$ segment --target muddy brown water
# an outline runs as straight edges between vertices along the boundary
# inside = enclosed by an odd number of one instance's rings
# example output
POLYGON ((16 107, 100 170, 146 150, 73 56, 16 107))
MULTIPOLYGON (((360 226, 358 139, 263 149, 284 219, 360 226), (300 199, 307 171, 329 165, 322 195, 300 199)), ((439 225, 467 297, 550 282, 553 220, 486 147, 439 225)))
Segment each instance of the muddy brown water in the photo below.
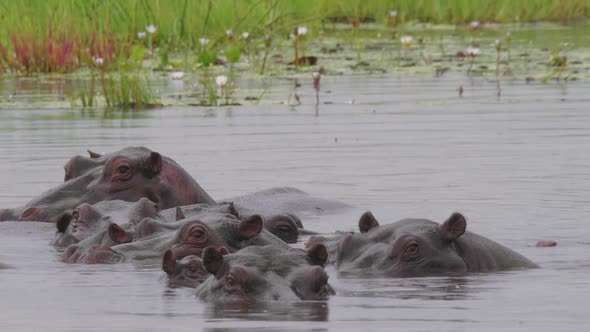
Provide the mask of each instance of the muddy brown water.
POLYGON ((306 227, 323 233, 353 229, 362 210, 371 209, 383 223, 406 217, 423 217, 441 221, 454 211, 462 211, 469 219, 468 228, 513 248, 541 265, 542 269, 449 277, 396 279, 345 278, 330 270, 330 279, 338 294, 326 302, 264 304, 249 308, 224 307, 200 302, 191 290, 166 289, 161 270, 128 265, 69 265, 60 263, 49 244, 54 227, 37 223, 0 223, 0 331, 244 331, 283 331, 290 330, 339 331, 384 330, 426 331, 523 330, 546 331, 584 331, 589 323, 590 267, 590 123, 588 81, 549 83, 502 82, 502 98, 496 98, 496 84, 483 78, 410 79, 391 76, 323 77, 318 109, 310 79, 304 79, 298 90, 303 105, 292 107, 285 105, 294 83, 275 79, 266 104, 229 108, 171 108, 103 117, 100 111, 38 110, 34 102, 39 90, 22 91, 20 102, 31 102, 31 108, 15 110, 5 103, 0 111, 0 207, 18 206, 63 179, 63 164, 71 156, 90 148, 96 151, 112 151, 128 145, 144 145, 171 157, 185 167, 214 198, 225 198, 275 186, 294 186, 317 196, 341 200, 359 208, 351 213, 304 217, 306 227), (536 240, 557 240, 557 248, 534 248, 536 240), (458 99, 456 88, 463 83, 465 95, 458 99))

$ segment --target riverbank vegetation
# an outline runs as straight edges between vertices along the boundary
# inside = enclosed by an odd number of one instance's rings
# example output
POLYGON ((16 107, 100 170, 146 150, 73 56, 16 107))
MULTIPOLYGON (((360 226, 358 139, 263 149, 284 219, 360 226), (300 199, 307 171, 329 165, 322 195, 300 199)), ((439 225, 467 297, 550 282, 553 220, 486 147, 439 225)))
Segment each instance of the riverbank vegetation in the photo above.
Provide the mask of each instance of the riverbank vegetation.
MULTIPOLYGON (((436 75, 443 74, 451 67, 447 62, 459 59, 467 64, 469 75, 485 74, 489 66, 496 77, 513 74, 513 50, 518 49, 520 58, 531 59, 532 45, 515 45, 509 29, 498 29, 498 24, 523 24, 527 22, 550 21, 560 25, 587 25, 584 20, 590 13, 590 0, 466 0, 444 1, 410 0, 291 0, 165 0, 23 0, 0 2, 0 22, 4 28, 0 32, 0 71, 8 75, 35 75, 41 73, 81 73, 89 78, 89 83, 80 88, 73 96, 79 106, 94 107, 98 95, 108 107, 134 107, 159 104, 150 85, 149 75, 162 71, 171 72, 171 79, 186 79, 183 72, 194 73, 197 77, 191 88, 200 105, 217 105, 219 97, 226 104, 238 104, 231 98, 237 71, 247 71, 261 75, 278 75, 270 64, 281 64, 283 68, 304 67, 315 73, 324 73, 327 67, 337 71, 344 67, 382 71, 384 67, 411 68, 426 66, 436 75), (435 34, 415 31, 425 26, 438 30, 435 34), (219 76, 225 77, 225 84, 219 85, 219 76), (220 64, 224 70, 211 69, 220 64)), ((536 75, 544 78, 567 77, 568 52, 576 46, 557 41, 545 49, 552 54, 545 62, 549 72, 536 75)), ((279 71, 283 74, 300 73, 300 69, 279 71)))

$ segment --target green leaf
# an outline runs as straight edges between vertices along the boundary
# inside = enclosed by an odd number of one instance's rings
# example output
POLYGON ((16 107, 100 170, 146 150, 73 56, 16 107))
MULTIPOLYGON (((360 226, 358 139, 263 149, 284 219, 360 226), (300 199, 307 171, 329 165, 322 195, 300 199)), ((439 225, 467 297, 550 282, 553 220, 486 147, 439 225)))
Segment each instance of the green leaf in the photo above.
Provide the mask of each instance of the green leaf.
POLYGON ((228 62, 233 63, 237 63, 239 60, 241 55, 241 51, 239 47, 235 46, 231 46, 227 49, 226 53, 226 57, 228 62))
POLYGON ((165 50, 161 52, 160 59, 160 66, 163 67, 164 67, 169 64, 169 55, 167 50, 165 50))
POLYGON ((207 67, 215 63, 216 59, 216 55, 214 52, 210 51, 203 51, 197 56, 197 61, 203 65, 203 66, 207 67))
POLYGON ((145 47, 141 45, 135 45, 131 48, 131 52, 130 57, 133 61, 138 62, 140 62, 144 60, 145 47))

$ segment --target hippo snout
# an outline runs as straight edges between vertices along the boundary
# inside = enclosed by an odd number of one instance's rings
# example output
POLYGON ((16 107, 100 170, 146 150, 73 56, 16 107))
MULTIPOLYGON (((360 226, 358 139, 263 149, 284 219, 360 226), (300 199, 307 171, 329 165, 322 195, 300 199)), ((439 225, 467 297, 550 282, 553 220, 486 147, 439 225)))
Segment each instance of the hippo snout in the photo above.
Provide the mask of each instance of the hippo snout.
POLYGON ((0 221, 15 221, 18 219, 18 215, 16 213, 13 209, 0 209, 0 221))
POLYGON ((327 285, 329 277, 328 276, 324 269, 318 266, 313 266, 315 267, 311 267, 307 274, 309 280, 312 286, 312 290, 316 292, 321 292, 323 288, 327 285))
POLYGON ((331 286, 328 283, 329 276, 323 268, 319 266, 313 266, 297 273, 296 274, 292 281, 292 289, 297 296, 302 300, 324 300, 328 298, 328 296, 335 293, 331 286))

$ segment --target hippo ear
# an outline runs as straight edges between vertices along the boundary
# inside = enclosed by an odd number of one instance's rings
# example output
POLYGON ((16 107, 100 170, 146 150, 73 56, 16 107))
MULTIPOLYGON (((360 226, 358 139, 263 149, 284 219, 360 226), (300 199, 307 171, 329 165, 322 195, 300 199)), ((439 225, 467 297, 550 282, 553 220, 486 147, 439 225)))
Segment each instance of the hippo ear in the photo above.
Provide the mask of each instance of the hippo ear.
POLYGON ((290 217, 298 228, 303 228, 303 225, 301 219, 296 215, 292 213, 287 213, 286 216, 290 217))
POLYGON ((458 238, 465 232, 466 228, 466 221, 465 217, 461 214, 457 212, 455 212, 442 224, 438 228, 439 231, 444 240, 450 242, 454 241, 458 238))
POLYGON ((317 243, 307 250, 307 255, 312 264, 313 265, 317 265, 323 267, 325 266, 328 260, 328 251, 325 245, 320 243, 317 243))
POLYGON ((259 215, 253 215, 248 218, 240 222, 238 229, 238 235, 241 240, 249 240, 255 237, 261 233, 264 225, 263 217, 259 215))
POLYGON ((240 215, 234 203, 235 202, 230 202, 229 205, 228 210, 229 214, 230 214, 240 219, 240 215))
POLYGON ((166 272, 168 276, 170 276, 174 274, 176 265, 176 256, 172 250, 168 249, 164 254, 162 262, 162 270, 166 272))
POLYGON ((91 159, 96 159, 102 157, 102 155, 98 153, 94 152, 90 150, 87 150, 88 153, 91 159))
POLYGON ((359 229, 361 233, 365 233, 374 228, 380 225, 379 224, 379 223, 370 211, 367 211, 360 217, 359 222, 359 229))
POLYGON ((71 213, 69 212, 64 212, 59 218, 56 224, 58 233, 65 233, 66 230, 73 218, 71 213))
POLYGON ((162 170, 163 164, 162 158, 160 154, 156 152, 151 152, 148 158, 147 159, 147 164, 153 175, 159 174, 162 170))
POLYGON ((176 207, 176 218, 175 216, 176 221, 178 221, 182 219, 184 219, 186 218, 181 208, 180 207, 176 207))
POLYGON ((224 259, 222 253, 218 251, 215 247, 207 247, 204 251, 202 255, 202 263, 205 268, 210 274, 214 275, 216 279, 220 279, 224 274, 226 263, 225 265, 224 259))
POLYGON ((131 234, 124 230, 118 225, 117 224, 111 223, 108 228, 107 231, 108 235, 111 240, 117 244, 120 244, 132 242, 132 238, 131 234))

